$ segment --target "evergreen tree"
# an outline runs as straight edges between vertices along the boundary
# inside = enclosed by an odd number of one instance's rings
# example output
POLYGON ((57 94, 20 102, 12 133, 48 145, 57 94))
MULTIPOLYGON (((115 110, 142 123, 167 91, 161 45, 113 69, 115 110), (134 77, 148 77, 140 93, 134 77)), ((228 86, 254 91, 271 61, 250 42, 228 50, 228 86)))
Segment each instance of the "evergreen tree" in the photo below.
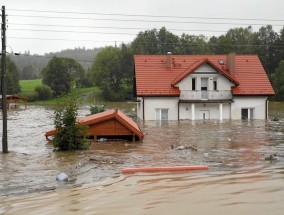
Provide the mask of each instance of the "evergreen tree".
POLYGON ((61 98, 58 103, 55 110, 55 118, 54 122, 56 130, 57 130, 54 136, 53 143, 54 147, 61 151, 70 151, 87 149, 86 139, 84 138, 86 135, 86 126, 83 125, 77 122, 76 117, 77 119, 78 112, 77 97, 73 89, 70 94, 61 98))

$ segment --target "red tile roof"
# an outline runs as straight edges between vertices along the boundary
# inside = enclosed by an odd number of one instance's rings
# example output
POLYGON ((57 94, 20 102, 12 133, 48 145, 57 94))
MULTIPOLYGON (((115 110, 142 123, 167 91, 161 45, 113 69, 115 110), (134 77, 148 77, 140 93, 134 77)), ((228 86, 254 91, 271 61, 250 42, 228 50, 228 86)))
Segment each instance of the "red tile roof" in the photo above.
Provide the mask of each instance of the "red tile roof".
POLYGON ((226 65, 227 55, 172 55, 172 64, 171 68, 166 68, 166 55, 134 55, 135 63, 136 91, 137 96, 179 96, 180 92, 179 88, 174 86, 188 75, 192 73, 200 66, 206 63, 213 67, 218 72, 234 83, 236 85, 232 90, 233 95, 274 95, 274 91, 259 59, 257 55, 235 55, 235 70, 234 74, 230 74, 226 65), (220 60, 224 61, 224 66, 219 63, 220 60))
MULTIPOLYGON (((101 122, 107 121, 107 120, 115 118, 117 120, 125 126, 134 133, 140 138, 142 139, 144 136, 143 132, 141 130, 137 124, 130 118, 125 115, 122 111, 116 109, 112 109, 103 112, 84 117, 81 118, 77 121, 86 125, 91 126, 95 124, 97 124, 101 122)), ((56 129, 54 129, 45 133, 45 135, 46 137, 55 135, 56 129)))

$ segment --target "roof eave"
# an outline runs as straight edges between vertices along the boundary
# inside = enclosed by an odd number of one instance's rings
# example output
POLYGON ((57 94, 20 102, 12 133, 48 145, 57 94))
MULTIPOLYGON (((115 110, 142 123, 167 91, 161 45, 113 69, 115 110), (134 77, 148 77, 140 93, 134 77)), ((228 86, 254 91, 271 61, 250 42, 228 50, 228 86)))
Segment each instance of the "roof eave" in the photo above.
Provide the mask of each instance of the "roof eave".
MULTIPOLYGON (((123 117, 118 114, 120 113, 116 113, 114 117, 115 117, 116 121, 117 120, 125 126, 140 138, 143 139, 144 135, 142 131, 140 129, 138 125, 137 125, 139 129, 138 131, 135 127, 134 127, 129 124, 123 117)), ((133 122, 135 123, 134 120, 133 122)))

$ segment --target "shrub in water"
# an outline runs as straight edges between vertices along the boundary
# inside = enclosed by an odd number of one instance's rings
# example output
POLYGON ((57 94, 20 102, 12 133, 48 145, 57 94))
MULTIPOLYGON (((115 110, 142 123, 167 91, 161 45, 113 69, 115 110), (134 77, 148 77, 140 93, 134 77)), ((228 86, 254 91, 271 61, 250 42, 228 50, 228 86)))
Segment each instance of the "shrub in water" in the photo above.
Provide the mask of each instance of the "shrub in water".
POLYGON ((74 91, 72 90, 70 94, 61 98, 58 102, 55 112, 55 118, 54 123, 57 131, 54 136, 53 143, 54 147, 61 151, 67 151, 82 150, 87 148, 86 131, 87 127, 81 124, 76 121, 78 108, 76 100, 76 96, 74 91))

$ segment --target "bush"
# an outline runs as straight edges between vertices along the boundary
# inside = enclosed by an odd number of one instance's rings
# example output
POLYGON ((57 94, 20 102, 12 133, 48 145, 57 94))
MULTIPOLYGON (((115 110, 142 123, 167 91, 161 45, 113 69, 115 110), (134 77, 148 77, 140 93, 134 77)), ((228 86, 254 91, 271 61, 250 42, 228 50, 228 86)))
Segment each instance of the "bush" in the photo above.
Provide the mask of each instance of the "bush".
POLYGON ((35 94, 34 98, 37 100, 47 100, 51 98, 52 98, 52 92, 51 88, 43 84, 44 85, 38 86, 36 86, 34 90, 35 94))
POLYGON ((90 112, 91 116, 93 114, 99 113, 105 111, 104 106, 105 105, 96 105, 94 106, 90 106, 90 112))
POLYGON ((87 149, 86 138, 86 132, 87 126, 80 124, 76 122, 78 108, 77 104, 77 100, 74 92, 72 90, 69 95, 61 98, 58 102, 55 112, 55 118, 54 122, 56 130, 57 130, 54 136, 53 143, 54 147, 61 151, 70 151, 87 149))

